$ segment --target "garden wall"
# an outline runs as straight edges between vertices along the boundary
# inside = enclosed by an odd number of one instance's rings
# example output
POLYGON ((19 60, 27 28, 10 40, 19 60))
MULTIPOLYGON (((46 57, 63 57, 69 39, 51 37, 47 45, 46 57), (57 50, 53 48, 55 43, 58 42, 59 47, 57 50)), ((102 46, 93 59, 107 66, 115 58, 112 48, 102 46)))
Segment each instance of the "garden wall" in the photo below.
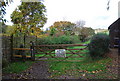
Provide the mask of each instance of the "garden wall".
POLYGON ((10 55, 11 48, 10 50, 11 44, 10 39, 12 38, 9 36, 4 36, 3 34, 2 39, 2 59, 5 59, 10 60, 11 54, 10 55))

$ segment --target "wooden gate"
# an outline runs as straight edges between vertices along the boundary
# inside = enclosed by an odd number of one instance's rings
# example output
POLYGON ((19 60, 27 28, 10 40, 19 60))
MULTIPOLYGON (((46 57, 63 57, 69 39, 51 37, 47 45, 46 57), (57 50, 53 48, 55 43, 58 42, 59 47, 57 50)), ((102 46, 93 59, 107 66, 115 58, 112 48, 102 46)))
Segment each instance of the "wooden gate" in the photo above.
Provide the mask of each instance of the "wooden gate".
POLYGON ((36 45, 32 47, 34 47, 34 51, 35 59, 45 58, 62 58, 56 55, 58 54, 55 52, 58 51, 58 53, 60 49, 61 50, 63 51, 64 49, 65 53, 64 51, 65 55, 65 56, 61 57, 63 58, 67 59, 65 58, 77 58, 84 57, 80 55, 82 54, 86 54, 87 53, 82 51, 86 49, 88 45, 86 44, 59 44, 57 45, 36 45))
POLYGON ((65 44, 51 45, 35 45, 32 43, 30 47, 31 48, 13 48, 14 52, 15 50, 24 51, 29 51, 29 55, 28 56, 22 52, 22 55, 18 55, 14 54, 15 52, 13 54, 14 57, 24 57, 25 56, 27 58, 31 58, 32 60, 39 59, 40 60, 50 58, 56 58, 56 60, 59 61, 57 58, 63 58, 62 61, 66 59, 67 58, 77 58, 84 57, 80 55, 82 54, 86 54, 86 52, 84 52, 85 48, 86 50, 88 45, 86 44, 65 44), (60 52, 63 51, 65 52, 59 53, 60 52), (59 55, 61 54, 62 56, 59 55), (58 54, 57 52, 58 51, 58 54))

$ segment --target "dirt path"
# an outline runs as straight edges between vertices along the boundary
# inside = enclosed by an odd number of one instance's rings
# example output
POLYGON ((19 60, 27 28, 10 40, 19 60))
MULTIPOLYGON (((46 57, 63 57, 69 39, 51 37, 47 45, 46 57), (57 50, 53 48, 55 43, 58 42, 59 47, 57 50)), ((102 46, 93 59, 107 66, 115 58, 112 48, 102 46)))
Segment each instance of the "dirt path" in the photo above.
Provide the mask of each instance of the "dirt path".
POLYGON ((110 49, 110 52, 108 56, 113 59, 112 61, 112 65, 107 64, 109 65, 107 66, 110 73, 117 75, 118 75, 118 71, 120 70, 120 65, 119 67, 120 59, 119 61, 120 56, 118 54, 118 50, 116 49, 110 49))
POLYGON ((47 79, 49 77, 50 73, 48 71, 48 65, 46 61, 39 61, 35 63, 30 67, 30 68, 23 72, 19 74, 8 74, 3 76, 2 78, 5 79, 47 79))

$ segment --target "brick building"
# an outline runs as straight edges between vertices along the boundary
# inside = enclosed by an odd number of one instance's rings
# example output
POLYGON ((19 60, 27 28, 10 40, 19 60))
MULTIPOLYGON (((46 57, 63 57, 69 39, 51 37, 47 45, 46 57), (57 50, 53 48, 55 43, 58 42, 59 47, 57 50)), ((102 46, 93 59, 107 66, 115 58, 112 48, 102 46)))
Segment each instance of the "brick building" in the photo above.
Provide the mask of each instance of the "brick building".
POLYGON ((119 46, 119 44, 118 44, 120 40, 120 18, 119 18, 108 27, 110 39, 110 46, 111 48, 115 48, 119 46))

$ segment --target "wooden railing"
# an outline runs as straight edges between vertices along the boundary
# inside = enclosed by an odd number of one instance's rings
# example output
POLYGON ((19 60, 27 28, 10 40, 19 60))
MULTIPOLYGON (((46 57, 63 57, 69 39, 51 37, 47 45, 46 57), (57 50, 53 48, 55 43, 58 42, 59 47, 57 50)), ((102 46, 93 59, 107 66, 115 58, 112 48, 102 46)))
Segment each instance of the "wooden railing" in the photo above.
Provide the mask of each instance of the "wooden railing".
POLYGON ((28 58, 32 58, 30 59, 35 60, 34 53, 33 51, 35 50, 28 48, 13 48, 13 52, 15 50, 23 51, 22 54, 18 55, 13 53, 13 57, 19 57, 22 58, 20 57, 28 58), (29 56, 25 54, 24 55, 24 51, 30 51, 30 55, 29 56))
POLYGON ((29 48, 13 48, 13 50, 32 50, 29 48))

